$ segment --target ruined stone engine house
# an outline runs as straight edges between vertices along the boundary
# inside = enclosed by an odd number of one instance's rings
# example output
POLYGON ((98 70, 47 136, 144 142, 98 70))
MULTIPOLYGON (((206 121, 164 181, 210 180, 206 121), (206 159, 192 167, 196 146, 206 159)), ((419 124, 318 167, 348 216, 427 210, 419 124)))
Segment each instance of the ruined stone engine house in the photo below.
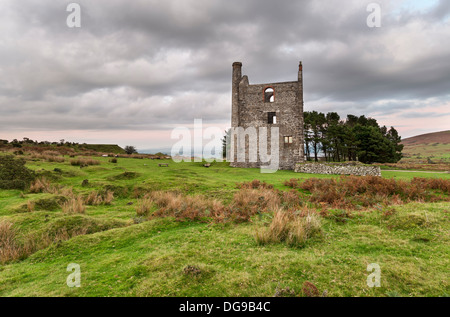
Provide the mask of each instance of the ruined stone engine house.
MULTIPOLYGON (((279 147, 279 169, 294 169, 296 163, 304 161, 303 111, 303 94, 302 65, 300 61, 298 72, 298 81, 258 84, 249 84, 248 76, 242 76, 242 62, 233 62, 232 85, 232 130, 239 128, 247 129, 265 127, 269 132, 271 127, 278 127, 279 147)), ((245 143, 240 146, 237 141, 232 143, 233 148, 231 152, 230 165, 234 167, 258 168, 265 164, 260 161, 259 137, 267 138, 270 146, 272 133, 265 135, 258 135, 258 143, 246 136, 245 143), (238 160, 237 156, 240 150, 245 152, 245 160, 238 160), (258 153, 257 160, 250 160, 254 152, 258 153)), ((237 136, 233 135, 233 140, 237 140, 237 136)))

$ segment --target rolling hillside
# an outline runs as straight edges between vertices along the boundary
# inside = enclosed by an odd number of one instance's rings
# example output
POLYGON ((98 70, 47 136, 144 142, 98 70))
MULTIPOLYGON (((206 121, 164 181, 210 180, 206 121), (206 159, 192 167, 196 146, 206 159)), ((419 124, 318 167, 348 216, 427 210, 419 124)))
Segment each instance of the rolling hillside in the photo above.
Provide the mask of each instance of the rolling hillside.
POLYGON ((420 135, 404 139, 401 143, 405 146, 403 150, 404 158, 402 161, 428 162, 428 158, 435 162, 450 162, 450 130, 420 135))

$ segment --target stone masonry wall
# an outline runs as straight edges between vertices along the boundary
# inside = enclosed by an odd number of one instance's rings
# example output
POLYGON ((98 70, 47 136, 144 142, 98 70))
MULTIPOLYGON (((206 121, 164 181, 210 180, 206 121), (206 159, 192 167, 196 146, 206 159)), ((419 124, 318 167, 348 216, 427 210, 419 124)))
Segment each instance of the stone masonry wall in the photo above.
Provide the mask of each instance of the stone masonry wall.
POLYGON ((302 163, 296 164, 295 168, 295 172, 301 173, 320 174, 328 174, 347 175, 370 176, 381 176, 381 170, 379 166, 366 165, 354 162, 349 163, 302 163))
MULTIPOLYGON (((269 146, 271 143, 270 128, 275 127, 279 128, 279 169, 294 169, 296 163, 304 161, 303 122, 303 95, 302 64, 299 65, 298 76, 297 80, 288 82, 259 84, 250 84, 247 76, 242 76, 241 63, 237 62, 233 64, 232 97, 232 128, 241 127, 245 129, 252 128, 268 128, 267 142, 269 146), (267 102, 264 97, 265 90, 269 88, 274 89, 274 102, 267 102), (276 113, 276 123, 268 123, 268 113, 276 113), (292 137, 292 143, 286 144, 283 137, 292 137)), ((249 149, 260 153, 258 146, 259 142, 252 142, 246 141, 245 147, 241 148, 236 147, 234 153, 241 151, 245 152, 247 159, 249 156, 249 149)), ((230 165, 234 167, 260 167, 262 162, 250 162, 248 159, 244 162, 238 162, 237 157, 234 157, 230 165)), ((270 147, 268 152, 272 153, 270 147)))

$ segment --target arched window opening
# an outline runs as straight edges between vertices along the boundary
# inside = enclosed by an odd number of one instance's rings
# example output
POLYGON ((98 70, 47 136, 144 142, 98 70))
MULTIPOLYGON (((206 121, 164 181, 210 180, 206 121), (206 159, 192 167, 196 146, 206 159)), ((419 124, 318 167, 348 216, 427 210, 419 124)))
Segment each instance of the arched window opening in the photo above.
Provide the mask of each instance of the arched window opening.
POLYGON ((274 92, 273 88, 266 88, 264 91, 264 98, 265 102, 268 102, 273 103, 274 101, 274 92))

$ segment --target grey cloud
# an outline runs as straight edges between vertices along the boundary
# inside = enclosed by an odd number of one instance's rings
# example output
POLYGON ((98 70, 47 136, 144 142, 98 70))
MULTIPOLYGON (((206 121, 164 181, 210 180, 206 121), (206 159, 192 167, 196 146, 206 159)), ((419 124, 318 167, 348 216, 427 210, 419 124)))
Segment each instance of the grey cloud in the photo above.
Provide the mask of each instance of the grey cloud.
POLYGON ((428 112, 410 112, 400 115, 400 117, 405 118, 425 118, 423 117, 434 118, 441 117, 450 116, 450 112, 446 113, 428 112))
MULTIPOLYGON (((379 113, 389 114, 412 106, 403 100, 436 98, 448 101, 450 77, 450 48, 440 41, 450 35, 450 27, 441 24, 450 9, 445 0, 421 15, 405 11, 399 19, 386 13, 381 29, 371 29, 366 26, 366 1, 347 0, 332 4, 327 1, 270 1, 266 0, 232 1, 127 1, 116 0, 78 1, 82 8, 82 28, 70 30, 65 24, 68 13, 64 10, 70 1, 31 0, 20 1, 6 1, 0 17, 0 123, 3 129, 14 127, 42 129, 120 129, 163 128, 172 124, 185 124, 198 117, 213 122, 228 122, 230 114, 230 92, 231 62, 242 61, 251 83, 295 80, 298 61, 303 60, 306 108, 333 109, 333 104, 340 105, 335 111, 366 114, 379 113), (402 43, 411 37, 411 29, 420 20, 428 42, 416 42, 410 55, 409 44, 402 43), (378 100, 398 100, 388 104, 380 104, 378 100), (437 25, 441 26, 439 35, 434 33, 437 25)), ((383 0, 382 7, 390 8, 389 1, 383 0)))

